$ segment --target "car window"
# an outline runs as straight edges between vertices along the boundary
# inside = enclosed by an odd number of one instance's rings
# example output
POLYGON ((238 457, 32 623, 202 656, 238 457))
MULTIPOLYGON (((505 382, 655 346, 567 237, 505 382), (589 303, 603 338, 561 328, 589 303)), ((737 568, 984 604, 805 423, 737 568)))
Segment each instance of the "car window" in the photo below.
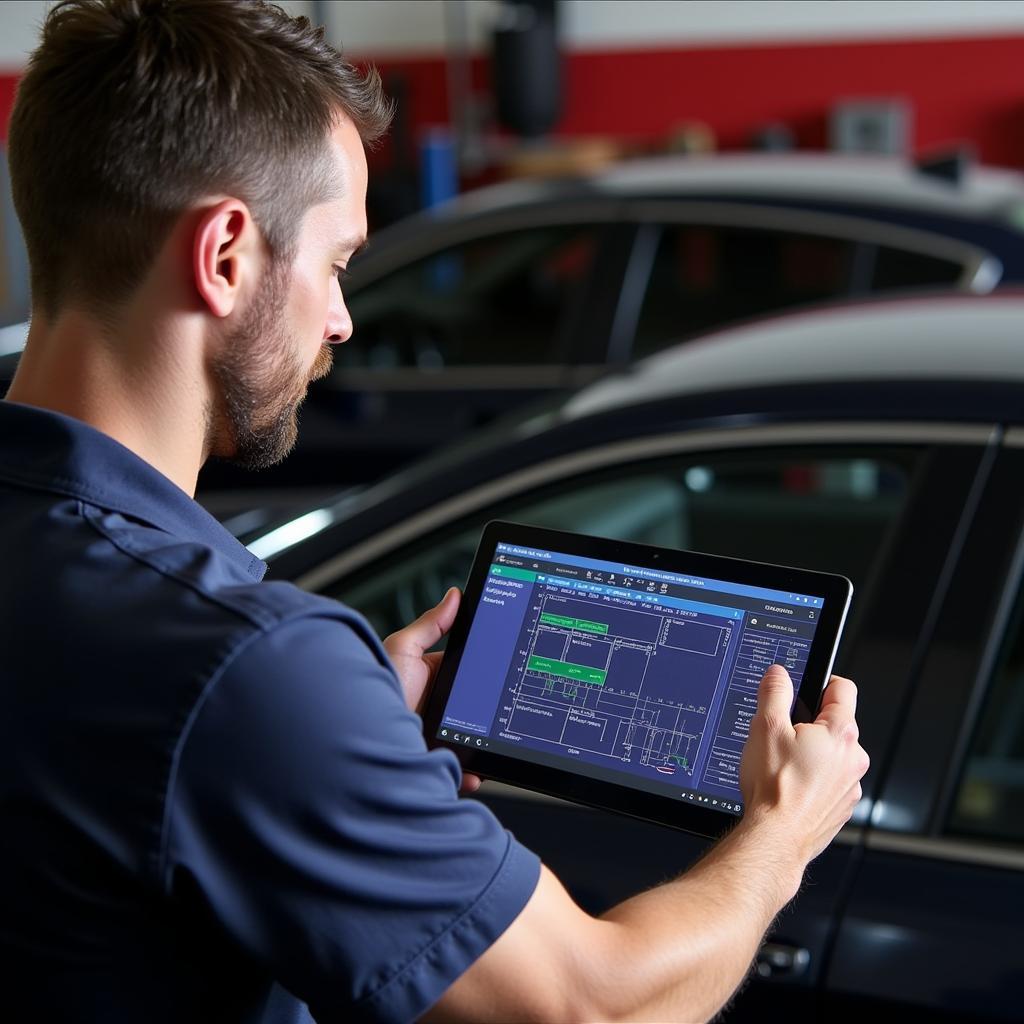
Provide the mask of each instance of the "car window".
POLYGON ((419 539, 413 546, 334 588, 331 593, 364 613, 382 636, 411 621, 453 585, 464 585, 483 523, 492 518, 507 518, 540 526, 841 573, 852 579, 858 594, 863 594, 879 557, 886 534, 902 507, 912 469, 911 455, 819 457, 763 452, 757 454, 674 460, 650 469, 624 467, 587 480, 564 481, 529 496, 484 510, 468 524, 419 539))
POLYGON ((876 250, 871 290, 876 292, 923 287, 942 286, 951 286, 957 283, 964 274, 963 264, 942 258, 880 245, 876 250))
POLYGON ((865 291, 882 292, 916 287, 953 285, 964 272, 961 264, 934 256, 814 234, 729 226, 681 225, 665 227, 658 243, 634 339, 634 357, 652 354, 675 340, 732 322, 812 302, 829 300, 865 291))
POLYGON ((947 828, 952 833, 983 839, 1024 843, 1024 594, 1021 595, 988 688, 986 701, 968 750, 947 828))
POLYGON ((802 303, 848 293, 855 243, 822 236, 729 226, 682 225, 666 227, 661 233, 637 327, 633 353, 637 356, 646 355, 681 337, 744 318, 802 303))
POLYGON ((452 366, 547 364, 559 362, 565 357, 568 325, 593 261, 599 230, 593 227, 559 226, 500 233, 466 242, 399 269, 359 289, 357 266, 353 273, 356 286, 347 300, 355 330, 353 343, 337 348, 335 356, 336 373, 353 368, 389 370, 405 367, 430 371, 452 366))

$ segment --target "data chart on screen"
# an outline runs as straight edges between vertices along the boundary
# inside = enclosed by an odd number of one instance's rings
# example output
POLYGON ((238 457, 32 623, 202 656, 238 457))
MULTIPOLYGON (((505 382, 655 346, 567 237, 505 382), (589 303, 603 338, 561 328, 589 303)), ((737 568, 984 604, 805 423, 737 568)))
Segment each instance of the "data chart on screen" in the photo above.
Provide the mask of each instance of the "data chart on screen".
POLYGON ((785 665, 799 690, 824 598, 662 571, 649 566, 629 565, 498 543, 437 735, 445 740, 551 765, 574 764, 576 771, 732 813, 742 812, 738 767, 756 705, 759 680, 771 664, 785 665))

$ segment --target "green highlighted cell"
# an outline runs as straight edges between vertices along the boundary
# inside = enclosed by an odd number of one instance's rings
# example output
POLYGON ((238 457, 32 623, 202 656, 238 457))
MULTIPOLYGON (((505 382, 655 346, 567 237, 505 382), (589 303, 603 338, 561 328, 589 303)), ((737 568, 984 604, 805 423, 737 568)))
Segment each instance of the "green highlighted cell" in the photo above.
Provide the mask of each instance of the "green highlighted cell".
POLYGON ((556 615, 549 613, 543 613, 539 620, 541 624, 555 625, 567 628, 574 628, 581 631, 604 634, 608 633, 608 625, 591 621, 556 615))
POLYGON ((543 672, 553 675, 586 683, 590 685, 604 685, 607 675, 606 671, 590 667, 543 657, 531 656, 528 662, 527 669, 533 671, 543 672))
POLYGON ((490 567, 490 575, 500 577, 518 580, 535 581, 537 574, 534 572, 506 566, 492 564, 490 567))
POLYGON ((561 616, 548 613, 543 613, 540 617, 540 622, 544 624, 555 625, 571 628, 575 625, 576 620, 574 618, 561 616))

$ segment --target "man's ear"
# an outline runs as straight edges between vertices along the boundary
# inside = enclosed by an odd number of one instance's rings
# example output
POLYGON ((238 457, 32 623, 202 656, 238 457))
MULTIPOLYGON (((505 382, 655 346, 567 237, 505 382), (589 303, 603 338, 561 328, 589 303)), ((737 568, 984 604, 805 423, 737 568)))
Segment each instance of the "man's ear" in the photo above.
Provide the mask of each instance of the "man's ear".
POLYGON ((247 206, 238 199, 226 199, 202 211, 193 233, 192 260, 195 285, 200 298, 214 316, 226 317, 235 309, 243 283, 247 280, 251 281, 259 271, 258 264, 260 257, 260 234, 247 206))

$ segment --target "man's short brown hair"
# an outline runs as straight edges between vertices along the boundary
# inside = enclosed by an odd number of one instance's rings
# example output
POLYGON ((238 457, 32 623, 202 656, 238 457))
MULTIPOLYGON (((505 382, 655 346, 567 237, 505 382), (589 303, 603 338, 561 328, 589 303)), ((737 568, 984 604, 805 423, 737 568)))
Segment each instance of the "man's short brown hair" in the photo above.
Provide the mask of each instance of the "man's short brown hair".
POLYGON ((61 0, 46 17, 40 43, 19 86, 9 131, 9 156, 13 195, 29 253, 34 308, 50 318, 70 302, 101 314, 115 307, 140 283, 178 216, 205 195, 228 194, 246 201, 275 258, 288 258, 304 211, 338 186, 328 178, 327 139, 339 109, 353 121, 365 144, 373 144, 386 130, 392 114, 375 71, 365 75, 343 60, 306 18, 293 18, 265 0, 61 0))

